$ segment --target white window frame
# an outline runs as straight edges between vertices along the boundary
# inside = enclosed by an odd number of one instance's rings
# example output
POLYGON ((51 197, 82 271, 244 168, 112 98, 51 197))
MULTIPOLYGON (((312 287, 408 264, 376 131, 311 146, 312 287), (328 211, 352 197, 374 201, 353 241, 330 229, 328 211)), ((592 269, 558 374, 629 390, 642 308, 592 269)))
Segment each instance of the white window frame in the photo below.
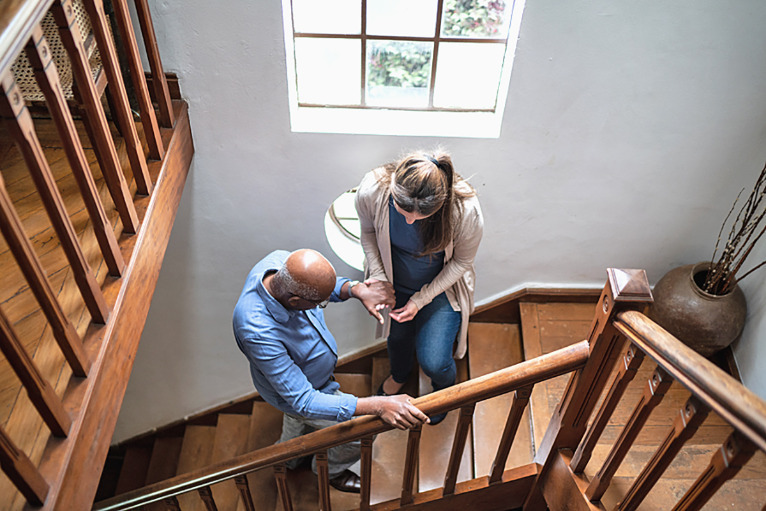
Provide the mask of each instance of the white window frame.
POLYGON ((291 0, 282 0, 286 59, 286 65, 291 128, 292 132, 313 133, 364 134, 379 135, 484 138, 498 138, 500 134, 525 0, 515 0, 511 9, 511 20, 496 104, 494 111, 439 111, 328 107, 304 107, 299 105, 298 101, 291 4, 291 0))

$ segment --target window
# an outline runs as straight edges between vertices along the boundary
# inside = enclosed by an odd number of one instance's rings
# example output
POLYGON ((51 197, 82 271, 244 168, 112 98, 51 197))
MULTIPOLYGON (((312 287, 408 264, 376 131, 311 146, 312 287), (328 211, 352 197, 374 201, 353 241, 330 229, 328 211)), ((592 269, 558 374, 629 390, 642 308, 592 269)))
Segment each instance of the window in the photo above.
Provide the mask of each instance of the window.
POLYGON ((443 136, 498 137, 509 83, 511 68, 524 0, 345 0, 283 0, 287 66, 292 131, 443 136))
POLYGON ((363 271, 364 259, 364 254, 360 243, 361 231, 358 215, 355 206, 356 188, 343 193, 333 202, 325 215, 324 222, 326 237, 334 252, 345 262, 355 269, 363 271))

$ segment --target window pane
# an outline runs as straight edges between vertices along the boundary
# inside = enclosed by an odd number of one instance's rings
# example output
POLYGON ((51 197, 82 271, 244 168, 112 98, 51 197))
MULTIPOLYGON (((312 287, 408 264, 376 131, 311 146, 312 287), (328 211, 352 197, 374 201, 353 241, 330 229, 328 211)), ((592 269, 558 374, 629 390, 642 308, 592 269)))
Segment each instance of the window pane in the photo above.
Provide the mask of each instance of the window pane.
POLYGON ((359 104, 361 88, 360 40, 339 39, 295 38, 295 51, 298 97, 299 103, 313 103, 338 105, 359 104))
POLYGON ((441 43, 437 67, 434 97, 434 107, 443 107, 486 109, 495 107, 505 48, 505 44, 479 43, 441 43))
POLYGON ((353 191, 348 191, 337 198, 333 204, 335 215, 339 220, 346 219, 351 219, 358 220, 358 215, 355 206, 355 199, 356 193, 354 189, 353 191))
POLYGON ((511 12, 512 1, 496 0, 445 0, 442 27, 442 35, 447 36, 490 37, 507 38, 511 12))
POLYGON ((332 206, 334 214, 343 229, 353 236, 359 239, 361 234, 359 218, 355 206, 355 198, 356 194, 355 190, 346 192, 339 197, 334 201, 332 206))
POLYGON ((434 37, 436 28, 437 0, 367 0, 367 33, 371 35, 422 37, 434 37))
POLYGON ((367 104, 378 106, 422 107, 427 106, 433 44, 417 42, 383 41, 368 41, 367 62, 367 104))
POLYGON ((294 28, 294 32, 341 34, 360 34, 361 28, 361 0, 292 0, 294 28))

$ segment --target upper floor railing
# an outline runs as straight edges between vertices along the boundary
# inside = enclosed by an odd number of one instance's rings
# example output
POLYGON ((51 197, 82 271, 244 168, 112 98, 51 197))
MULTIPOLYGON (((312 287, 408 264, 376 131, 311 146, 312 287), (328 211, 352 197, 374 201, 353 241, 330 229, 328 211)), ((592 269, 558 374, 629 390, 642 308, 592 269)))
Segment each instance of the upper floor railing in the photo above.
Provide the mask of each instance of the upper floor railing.
MULTIPOLYGON (((134 0, 139 27, 134 29, 127 0, 110 0, 108 12, 102 0, 13 0, 0 2, 0 117, 2 121, 2 176, 0 180, 0 259, 4 276, 0 305, 0 347, 5 358, 0 363, 16 374, 37 415, 22 410, 27 402, 23 398, 9 404, 0 426, 0 493, 5 497, 20 492, 29 504, 72 510, 94 496, 99 476, 85 467, 103 464, 167 241, 193 152, 186 105, 172 100, 160 58, 147 0, 134 0), (54 162, 42 140, 55 139, 67 163, 54 162), (151 94, 136 37, 140 30, 151 71, 151 94), (37 236, 45 215, 36 212, 45 211, 53 235, 37 236), (128 70, 129 80, 121 73, 121 56, 128 70), (13 145, 19 161, 8 156, 13 145), (89 155, 95 154, 97 165, 89 163, 89 155), (67 187, 70 179, 77 189, 67 187)), ((0 509, 16 508, 20 499, 8 498, 0 509)))
POLYGON ((164 501, 168 509, 179 509, 177 495, 196 491, 208 509, 216 509, 210 485, 234 478, 247 510, 254 509, 245 475, 272 466, 283 508, 291 510, 291 499, 285 477, 285 461, 316 454, 319 479, 319 509, 330 509, 327 449, 357 439, 362 441, 360 509, 395 509, 412 504, 419 505, 449 497, 451 509, 483 502, 490 510, 523 507, 528 510, 561 509, 604 509, 599 501, 652 410, 660 401, 674 378, 692 393, 654 455, 616 509, 636 509, 684 444, 699 426, 710 409, 716 411, 735 430, 674 509, 699 509, 756 451, 766 447, 766 404, 730 376, 682 344, 638 311, 651 302, 651 293, 643 270, 608 270, 609 280, 601 295, 587 340, 551 353, 413 400, 427 415, 461 409, 442 489, 416 494, 413 484, 419 449, 420 429, 410 430, 402 476, 401 498, 370 506, 370 490, 373 436, 389 429, 378 417, 362 417, 163 481, 96 503, 94 510, 128 510, 151 502, 164 501), (476 403, 510 391, 515 394, 489 475, 456 484, 459 463, 476 403), (552 417, 533 464, 506 470, 506 460, 533 385, 567 372, 573 372, 563 396, 552 417), (658 364, 647 384, 645 392, 597 475, 589 481, 582 473, 606 424, 643 359, 646 355, 658 364))

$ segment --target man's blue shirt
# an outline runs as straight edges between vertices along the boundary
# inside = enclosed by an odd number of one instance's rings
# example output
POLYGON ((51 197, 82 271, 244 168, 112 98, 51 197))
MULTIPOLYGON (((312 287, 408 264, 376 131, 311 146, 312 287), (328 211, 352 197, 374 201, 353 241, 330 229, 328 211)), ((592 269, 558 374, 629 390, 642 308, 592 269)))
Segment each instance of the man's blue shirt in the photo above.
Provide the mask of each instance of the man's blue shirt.
MULTIPOLYGON (((289 255, 288 251, 278 250, 273 252, 257 263, 250 272, 234 311, 233 322, 234 333, 238 346, 249 360, 252 380, 260 395, 269 403, 286 413, 306 417, 343 421, 351 418, 356 410, 357 398, 351 394, 337 393, 339 386, 332 376, 337 362, 337 344, 325 323, 322 309, 317 307, 304 311, 287 310, 268 292, 263 283, 263 276, 279 269, 289 255)), ((330 299, 333 303, 340 301, 340 289, 348 279, 339 277, 330 299)))

